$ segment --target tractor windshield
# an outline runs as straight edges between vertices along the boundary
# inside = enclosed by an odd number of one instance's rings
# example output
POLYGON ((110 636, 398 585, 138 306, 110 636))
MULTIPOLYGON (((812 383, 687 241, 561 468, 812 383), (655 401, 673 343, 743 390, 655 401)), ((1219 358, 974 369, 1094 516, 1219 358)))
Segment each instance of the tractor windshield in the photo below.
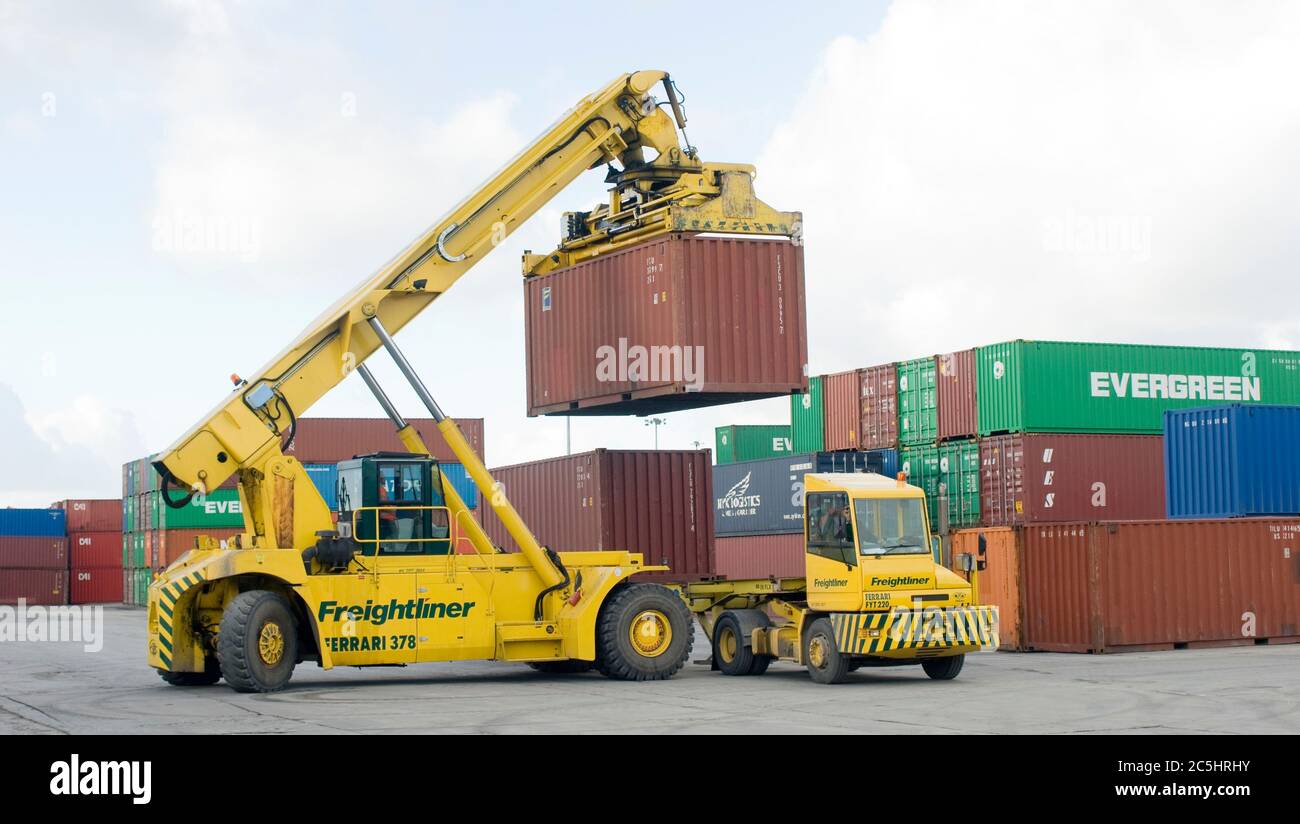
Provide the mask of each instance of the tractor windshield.
POLYGON ((927 541, 922 498, 890 498, 886 499, 855 499, 854 505, 859 541, 859 550, 862 555, 907 554, 927 554, 931 551, 927 541))

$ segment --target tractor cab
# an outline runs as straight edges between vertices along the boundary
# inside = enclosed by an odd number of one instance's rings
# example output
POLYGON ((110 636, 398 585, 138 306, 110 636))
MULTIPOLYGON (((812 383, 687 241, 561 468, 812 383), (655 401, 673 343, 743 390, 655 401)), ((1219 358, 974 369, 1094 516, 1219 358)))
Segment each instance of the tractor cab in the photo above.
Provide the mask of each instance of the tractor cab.
POLYGON ((404 453, 381 452, 357 457, 338 464, 337 485, 340 534, 351 533, 351 538, 359 544, 363 555, 444 555, 451 552, 450 515, 444 501, 441 473, 437 461, 429 457, 404 453))

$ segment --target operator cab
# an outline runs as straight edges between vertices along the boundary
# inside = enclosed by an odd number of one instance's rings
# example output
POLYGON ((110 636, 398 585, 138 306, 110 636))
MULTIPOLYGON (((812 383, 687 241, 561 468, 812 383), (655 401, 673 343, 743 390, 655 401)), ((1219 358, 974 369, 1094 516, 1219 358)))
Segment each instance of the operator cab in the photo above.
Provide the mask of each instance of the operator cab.
POLYGON ((444 499, 441 473, 437 461, 429 457, 400 453, 381 452, 357 457, 338 464, 337 488, 340 532, 350 529, 352 539, 361 546, 361 555, 445 555, 451 551, 450 518, 444 499))

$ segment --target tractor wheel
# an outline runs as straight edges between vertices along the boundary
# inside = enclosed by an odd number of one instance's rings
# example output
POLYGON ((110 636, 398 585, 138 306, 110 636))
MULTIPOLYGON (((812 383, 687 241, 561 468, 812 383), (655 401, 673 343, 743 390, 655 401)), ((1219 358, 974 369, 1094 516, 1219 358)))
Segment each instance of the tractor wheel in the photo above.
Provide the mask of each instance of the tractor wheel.
POLYGON ((280 594, 263 590, 254 590, 241 593, 227 605, 221 624, 218 642, 218 657, 222 674, 229 685, 238 692, 272 692, 283 688, 290 679, 297 661, 298 645, 296 622, 289 604, 280 594))
POLYGON ((547 674, 578 674, 587 672, 595 667, 595 662, 575 659, 569 660, 537 662, 531 662, 527 665, 535 671, 547 674))
POLYGON ((162 670, 157 670, 163 681, 170 685, 184 687, 210 686, 218 682, 222 676, 219 664, 214 657, 208 656, 205 660, 205 668, 203 672, 177 672, 162 670))
POLYGON ((673 591, 660 585, 632 583, 612 593, 602 607, 597 623, 598 666, 603 674, 612 679, 641 681, 668 679, 680 670, 690 655, 694 639, 692 619, 684 601, 673 591))
POLYGON ((952 656, 922 661, 922 667, 927 676, 935 680, 953 680, 963 669, 965 654, 960 654, 952 656))
POLYGON ((739 620, 732 613, 724 613, 719 619, 714 629, 713 648, 715 660, 718 668, 724 675, 737 676, 760 675, 766 671, 771 660, 768 656, 762 655, 756 656, 749 645, 745 643, 739 620))
POLYGON ((825 684, 841 684, 848 676, 850 664, 848 658, 838 650, 831 621, 826 618, 819 618, 811 624, 804 642, 804 662, 814 682, 825 684))

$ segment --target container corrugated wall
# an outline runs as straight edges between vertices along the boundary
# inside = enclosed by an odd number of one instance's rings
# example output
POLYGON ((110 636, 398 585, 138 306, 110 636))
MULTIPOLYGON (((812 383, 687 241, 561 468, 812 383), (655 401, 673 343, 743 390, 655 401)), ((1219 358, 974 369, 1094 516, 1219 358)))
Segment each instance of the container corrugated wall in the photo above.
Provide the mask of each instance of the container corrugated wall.
POLYGON ((970 349, 936 356, 937 439, 941 440, 970 438, 976 436, 978 429, 978 418, 976 398, 977 379, 975 349, 970 349))
POLYGON ((715 459, 718 464, 724 464, 794 454, 791 436, 791 427, 787 425, 729 425, 715 428, 715 459))
POLYGON ((122 531, 122 499, 117 499, 89 499, 67 500, 58 503, 55 507, 65 510, 65 525, 67 533, 83 532, 122 531))
POLYGON ((806 389, 807 356, 802 247, 784 240, 673 234, 524 281, 528 414, 648 414, 786 394, 806 389), (702 354, 702 368, 689 374, 646 354, 654 347, 677 356, 681 367, 700 365, 686 355, 702 354))
MULTIPOLYGON (((713 574, 712 464, 709 451, 632 451, 598 450, 592 452, 490 470, 505 493, 540 542, 558 551, 616 549, 642 553, 647 564, 667 564, 673 571, 643 576, 648 580, 690 581, 713 574)), ((512 552, 519 550, 485 500, 479 511, 482 525, 493 542, 512 552)))
POLYGON ((66 535, 66 514, 59 509, 0 508, 0 536, 60 537, 66 535))
POLYGON ((66 569, 69 563, 68 542, 65 537, 43 536, 0 536, 0 569, 27 568, 52 569, 66 569))
POLYGON ((113 567, 74 568, 70 571, 69 602, 73 604, 90 604, 117 603, 123 601, 123 569, 119 566, 113 567))
POLYGON ((1284 515, 1300 515, 1300 406, 1227 406, 1166 412, 1164 457, 1167 483, 1167 513, 1170 518, 1203 518, 1284 515))
POLYGON ((1165 410, 1234 402, 1300 404, 1300 352, 1041 341, 1011 341, 977 349, 979 435, 1007 432, 1077 432, 1158 434, 1162 432, 1165 410))
POLYGON ((0 572, 0 605, 16 605, 19 600, 23 600, 29 605, 49 606, 66 604, 68 600, 68 573, 66 569, 5 569, 0 572))
POLYGON ((121 555, 122 533, 109 531, 72 533, 67 540, 69 549, 67 564, 73 568, 85 568, 108 567, 121 568, 121 555))
POLYGON ((860 378, 857 369, 844 372, 824 375, 822 379, 822 394, 824 417, 824 449, 830 451, 859 449, 858 429, 861 423, 860 378))
POLYGON ((898 431, 899 443, 904 446, 934 443, 937 435, 936 365, 933 356, 897 363, 898 431))
POLYGON ((1192 645, 1252 644, 1300 641, 1300 519, 1238 519, 1232 520, 1124 522, 1027 527, 1022 584, 1028 647, 1041 651, 1094 652, 1192 645))
POLYGON ((1164 516, 1164 468, 1161 436, 1100 434, 1019 434, 989 437, 980 440, 980 489, 983 523, 994 526, 1093 520, 1132 520, 1158 518, 1164 516))
POLYGON ((952 557, 956 558, 961 552, 977 556, 979 535, 984 535, 986 540, 986 568, 978 575, 979 603, 997 606, 999 610, 999 648, 1005 650, 1023 650, 1023 607, 1021 599, 1021 531, 1008 527, 989 528, 960 530, 952 534, 952 557))
POLYGON ((716 541, 716 574, 733 580, 778 577, 804 577, 806 568, 804 558, 803 532, 736 537, 719 537, 716 541))
MULTIPOLYGON (((949 527, 976 525, 981 522, 980 471, 980 447, 975 439, 959 441, 950 441, 939 444, 937 448, 939 476, 940 481, 945 484, 948 501, 949 527)), ((937 500, 934 509, 934 524, 938 524, 937 500)))
POLYGON ((891 363, 858 369, 860 380, 860 397, 861 407, 860 440, 862 449, 894 449, 898 447, 897 363, 891 363))
POLYGON ((824 449, 823 381, 820 375, 808 379, 808 391, 796 393, 791 396, 791 421, 792 445, 795 453, 819 452, 824 449))

